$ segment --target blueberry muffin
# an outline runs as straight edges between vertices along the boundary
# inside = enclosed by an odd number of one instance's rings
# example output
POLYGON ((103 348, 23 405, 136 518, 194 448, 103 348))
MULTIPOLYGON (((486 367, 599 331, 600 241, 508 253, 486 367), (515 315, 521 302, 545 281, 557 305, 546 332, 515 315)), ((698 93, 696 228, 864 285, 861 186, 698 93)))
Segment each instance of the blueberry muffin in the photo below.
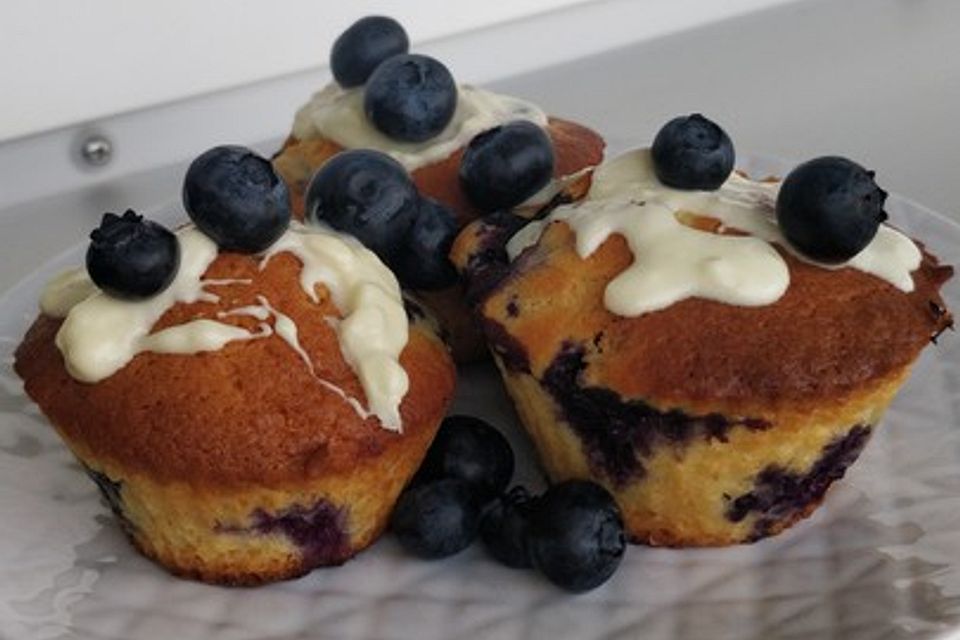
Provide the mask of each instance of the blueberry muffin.
MULTIPOLYGON (((414 291, 436 312, 452 343, 457 360, 469 360, 484 352, 482 344, 462 300, 455 273, 445 259, 456 231, 485 212, 509 207, 531 215, 562 192, 568 196, 585 190, 589 182, 589 169, 601 160, 605 143, 597 133, 580 124, 548 116, 533 103, 466 85, 457 85, 445 65, 431 57, 407 53, 408 39, 401 26, 389 18, 374 16, 360 20, 343 33, 331 50, 331 67, 335 81, 318 92, 298 111, 291 132, 272 162, 289 186, 295 218, 316 213, 316 202, 307 191, 312 177, 330 158, 347 149, 369 149, 383 152, 398 162, 408 173, 426 205, 414 216, 394 216, 388 224, 395 244, 414 254, 440 257, 444 263, 427 268, 416 259, 401 265, 380 254, 397 274, 403 286, 414 291)), ((363 220, 336 227, 362 238, 363 220)))
POLYGON ((552 481, 583 477, 603 484, 617 497, 632 541, 669 546, 728 545, 771 536, 810 514, 863 448, 923 348, 953 322, 938 292, 953 270, 881 220, 885 194, 859 165, 838 157, 821 158, 801 165, 782 183, 732 173, 734 150, 725 132, 705 118, 694 116, 670 121, 650 149, 635 150, 597 168, 588 197, 533 223, 502 213, 468 225, 455 242, 452 259, 466 277, 471 298, 510 395, 552 481))
POLYGON ((315 567, 340 564, 374 542, 384 529, 397 496, 417 468, 452 398, 455 372, 449 353, 420 308, 405 304, 393 274, 356 240, 327 228, 290 225, 286 188, 265 160, 232 146, 205 153, 190 167, 184 200, 194 222, 173 233, 130 212, 121 217, 108 214, 92 236, 86 267, 51 281, 41 301, 42 310, 17 349, 15 367, 27 391, 101 490, 136 548, 175 574, 214 583, 250 585, 298 576, 315 567))

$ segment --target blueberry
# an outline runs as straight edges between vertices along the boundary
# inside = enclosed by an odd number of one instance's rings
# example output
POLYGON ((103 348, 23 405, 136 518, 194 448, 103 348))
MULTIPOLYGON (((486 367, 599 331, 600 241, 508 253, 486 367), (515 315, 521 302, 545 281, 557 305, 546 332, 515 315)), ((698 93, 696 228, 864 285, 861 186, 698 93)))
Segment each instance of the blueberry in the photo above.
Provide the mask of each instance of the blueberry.
POLYGON ((526 534, 528 516, 534 503, 526 490, 520 486, 516 486, 500 497, 483 513, 480 523, 480 536, 487 550, 496 560, 511 568, 528 568, 532 566, 527 549, 526 534))
POLYGON ((288 189, 283 180, 278 177, 269 161, 243 146, 218 146, 207 151, 195 159, 188 168, 183 185, 183 204, 192 221, 223 250, 244 253, 257 253, 268 247, 287 230, 291 214, 288 189))
POLYGON ((417 474, 417 482, 428 482, 444 478, 457 478, 472 485, 481 501, 487 502, 502 492, 508 484, 514 471, 514 455, 506 438, 496 429, 481 419, 463 415, 456 415, 445 418, 417 474))
POLYGON ((732 142, 722 128, 699 113, 675 118, 662 127, 655 137, 651 151, 655 173, 663 184, 679 189, 692 190, 714 190, 720 187, 734 169, 735 153, 732 142))
POLYGON ((131 210, 127 210, 122 217, 111 213, 104 213, 100 226, 90 233, 91 242, 86 253, 86 267, 91 278, 97 286, 111 296, 126 299, 143 299, 156 295, 168 287, 176 275, 180 260, 180 248, 176 236, 160 224, 144 219, 131 210))
POLYGON ((417 216, 404 239, 402 246, 391 266, 404 287, 422 290, 436 290, 451 286, 457 282, 457 274, 448 257, 451 246, 457 234, 458 226, 457 220, 448 208, 434 200, 423 198, 420 202, 417 216))
POLYGON ((406 490, 398 501, 391 518, 391 527, 400 544, 410 553, 426 559, 442 558, 458 553, 469 546, 477 536, 480 510, 472 488, 468 483, 453 477, 425 484, 417 485, 406 490))
POLYGON ((784 234, 793 247, 813 259, 825 262, 841 262, 853 257, 868 245, 887 216, 883 208, 887 193, 876 185, 873 172, 846 158, 828 156, 814 159, 800 165, 790 172, 781 185, 776 205, 777 219, 784 234))
POLYGON ((307 220, 322 221, 339 230, 353 235, 390 265, 417 214, 419 197, 415 186, 403 166, 384 153, 363 149, 340 152, 322 165, 308 185, 305 198, 307 220))
POLYGON ((379 64, 390 57, 408 52, 409 42, 406 32, 400 24, 392 18, 381 16, 367 16, 355 22, 337 38, 332 48, 330 58, 330 66, 335 79, 342 86, 346 88, 363 85, 379 64))
POLYGON ((457 101, 457 88, 452 76, 444 65, 431 57, 414 54, 405 54, 392 57, 380 64, 369 78, 365 89, 364 108, 367 117, 376 128, 389 137, 406 142, 422 142, 440 133, 453 117, 457 101))
POLYGON ((476 206, 487 212, 515 207, 536 193, 548 183, 553 173, 555 161, 552 142, 542 128, 528 121, 514 121, 486 131, 474 137, 464 151, 459 172, 459 179, 463 191, 476 206))
POLYGON ((580 480, 571 480, 553 486, 537 500, 529 516, 527 527, 527 545, 532 564, 557 586, 572 592, 583 592, 595 588, 610 578, 620 564, 625 551, 626 541, 621 513, 614 499, 603 487, 591 482, 580 480))

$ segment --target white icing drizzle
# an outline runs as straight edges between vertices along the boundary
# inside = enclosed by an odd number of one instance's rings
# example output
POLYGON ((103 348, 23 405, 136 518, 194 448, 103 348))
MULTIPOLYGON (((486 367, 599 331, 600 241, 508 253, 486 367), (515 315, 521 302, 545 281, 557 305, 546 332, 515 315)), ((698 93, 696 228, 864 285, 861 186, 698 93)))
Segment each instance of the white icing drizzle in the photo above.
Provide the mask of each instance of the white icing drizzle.
POLYGON ((301 286, 308 295, 317 300, 315 286, 324 283, 343 318, 333 325, 337 333, 344 358, 357 374, 367 397, 370 413, 378 416, 385 427, 400 430, 399 405, 408 388, 409 380, 399 361, 399 355, 408 340, 408 324, 399 286, 394 275, 377 257, 354 238, 330 231, 320 232, 296 224, 267 251, 263 264, 279 252, 287 251, 299 257, 304 265, 301 271, 301 286))
POLYGON ((367 399, 368 409, 333 383, 316 376, 314 364, 299 342, 297 326, 290 317, 273 308, 264 296, 258 297, 258 304, 220 312, 219 317, 248 314, 261 322, 256 331, 210 319, 197 319, 150 333, 156 321, 175 304, 201 301, 216 302, 220 299, 203 287, 231 284, 250 284, 248 279, 202 280, 204 273, 217 256, 217 246, 192 225, 177 231, 181 252, 180 268, 171 285, 157 296, 138 302, 113 298, 96 288, 83 269, 68 272, 50 281, 41 298, 41 309, 47 315, 65 318, 55 340, 70 374, 80 381, 94 383, 115 373, 142 351, 189 354, 220 349, 232 341, 258 339, 276 334, 298 354, 321 385, 339 395, 363 418, 375 415, 385 429, 401 431, 399 406, 408 388, 408 378, 398 359, 408 340, 408 324, 397 279, 374 255, 353 238, 328 229, 294 225, 265 253, 261 268, 277 253, 290 252, 302 261, 300 283, 306 293, 317 302, 316 285, 324 284, 344 318, 333 325, 339 337, 342 354, 359 378, 367 399), (273 328, 265 322, 273 316, 273 328))
POLYGON ((391 155, 409 171, 440 161, 468 143, 478 133, 513 120, 528 120, 544 127, 547 123, 547 115, 534 104, 517 98, 501 95, 468 85, 459 85, 457 104, 452 120, 439 134, 421 143, 405 142, 389 138, 371 125, 364 113, 362 88, 343 89, 335 83, 331 83, 315 94, 296 114, 292 132, 297 139, 306 140, 322 136, 347 149, 358 148, 374 149, 391 155))
MULTIPOLYGON (((275 321, 273 328, 266 324, 261 324, 262 329, 266 331, 268 336, 272 332, 285 341, 304 363, 312 377, 322 386, 338 395, 358 413, 364 420, 372 414, 365 409, 360 401, 346 393, 342 388, 318 375, 313 361, 299 341, 298 329, 295 322, 290 317, 274 308, 264 296, 257 296, 258 305, 252 305, 218 313, 219 317, 242 315, 253 317, 263 322, 272 316, 275 321)), ((334 318, 327 318, 328 322, 334 318)))
POLYGON ((231 342, 267 337, 272 333, 269 326, 261 326, 259 332, 252 333, 240 327, 226 324, 207 319, 199 319, 172 326, 146 336, 141 339, 136 353, 149 351, 158 353, 185 354, 219 350, 231 342))
POLYGON ((573 173, 557 178, 551 178, 546 185, 523 202, 514 208, 514 212, 523 217, 525 211, 533 210, 533 213, 551 202, 555 197, 568 188, 568 187, 594 170, 594 166, 589 166, 573 173))
MULTIPOLYGON (((217 245, 195 228, 185 228, 178 233, 181 258, 179 270, 170 286, 158 295, 142 301, 131 301, 114 298, 94 288, 91 295, 69 308, 55 341, 63 356, 69 373, 78 380, 93 383, 108 377, 128 363, 134 356, 150 347, 164 349, 167 344, 162 337, 153 338, 150 345, 145 340, 153 326, 166 310, 177 303, 189 303, 211 298, 203 289, 201 277, 217 255, 217 245)), ((223 332, 213 328, 227 325, 210 322, 201 324, 187 323, 181 331, 171 334, 171 342, 195 344, 198 350, 221 348, 226 340, 223 332), (200 333, 200 337, 187 339, 188 332, 200 333)), ((67 306, 52 304, 42 309, 47 312, 58 306, 61 311, 67 306)), ((56 297, 49 288, 42 298, 56 297)))
POLYGON ((252 280, 247 278, 225 278, 223 279, 204 279, 203 283, 206 286, 224 286, 241 284, 242 285, 247 285, 252 284, 252 280))
POLYGON ((77 267, 66 271, 53 278, 45 287, 40 300, 40 309, 47 315, 53 317, 65 317, 72 308, 96 292, 97 288, 89 277, 85 268, 77 267))
POLYGON ((648 149, 631 151, 597 168, 587 199, 573 205, 558 207, 547 219, 527 225, 508 242, 507 249, 511 259, 538 240, 547 223, 562 220, 575 231, 577 254, 586 259, 613 233, 623 235, 634 257, 634 262, 607 285, 604 298, 606 308, 621 316, 634 316, 661 309, 693 295, 734 305, 753 306, 769 304, 780 298, 789 286, 789 269, 772 245, 776 244, 803 260, 831 270, 849 266, 882 278, 906 293, 914 290, 911 272, 919 266, 922 253, 908 237, 884 224, 868 246, 846 263, 831 265, 816 263, 795 252, 776 225, 775 204, 780 183, 754 181, 735 173, 717 191, 684 191, 667 188, 656 179, 648 149), (680 221, 683 213, 692 213, 720 220, 721 228, 736 229, 749 235, 723 235, 693 228, 680 221))

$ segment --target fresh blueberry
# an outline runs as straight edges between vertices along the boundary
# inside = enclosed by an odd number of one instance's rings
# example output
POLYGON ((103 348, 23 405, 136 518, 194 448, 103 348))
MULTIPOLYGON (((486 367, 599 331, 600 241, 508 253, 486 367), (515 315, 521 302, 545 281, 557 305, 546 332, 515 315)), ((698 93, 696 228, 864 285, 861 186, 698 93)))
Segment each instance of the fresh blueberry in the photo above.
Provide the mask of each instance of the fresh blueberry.
POLYGON ((436 290, 451 286, 457 282, 457 274, 448 256, 458 229, 457 220, 447 207, 431 199, 424 198, 420 201, 418 213, 403 242, 403 248, 397 253, 392 267, 401 283, 405 287, 421 290, 436 290))
POLYGON ((269 161, 247 148, 240 146, 218 146, 207 151, 195 159, 188 168, 183 185, 183 204, 193 222, 223 250, 244 253, 257 253, 268 247, 287 230, 291 214, 288 189, 283 180, 278 177, 269 161))
POLYGON ((793 247, 814 260, 825 262, 840 262, 850 259, 868 245, 887 216, 883 208, 887 194, 874 182, 874 173, 843 157, 828 156, 814 159, 800 165, 790 172, 781 185, 776 205, 777 219, 784 234, 793 247))
POLYGON ((402 26, 392 18, 381 16, 368 16, 358 20, 339 36, 332 47, 330 58, 330 66, 335 79, 342 86, 346 88, 363 85, 379 64, 391 56, 407 53, 409 46, 408 36, 402 26))
POLYGON ((384 153, 363 149, 356 149, 339 153, 322 165, 308 185, 305 198, 307 220, 317 222, 324 222, 336 229, 354 235, 385 262, 391 264, 417 214, 419 197, 415 186, 403 166, 384 153))
POLYGON ((465 481, 475 488, 477 496, 484 502, 491 500, 506 488, 514 471, 514 455, 506 438, 496 429, 481 419, 464 415, 453 415, 445 419, 428 451, 417 475, 417 482, 428 482, 445 478, 455 478, 465 481))
POLYGON ((406 490, 398 501, 391 518, 391 528, 401 545, 410 553, 426 559, 442 558, 458 553, 470 545, 477 536, 480 511, 473 489, 468 483, 453 477, 425 484, 417 485, 406 490))
POLYGON ((480 536, 487 550, 496 560, 511 568, 528 568, 532 566, 527 549, 526 535, 527 527, 527 519, 534 502, 524 487, 516 486, 500 497, 483 513, 480 523, 480 536))
POLYGON ((583 592, 595 588, 610 578, 619 565, 625 552, 626 542, 621 513, 614 499, 603 487, 591 482, 580 480, 571 480, 553 486, 537 500, 529 516, 527 527, 527 546, 532 564, 554 584, 572 592, 583 592))
POLYGON ((414 54, 405 54, 392 57, 381 63, 369 78, 365 87, 364 108, 367 117, 376 128, 389 137, 406 142, 422 142, 440 133, 453 117, 457 101, 457 87, 451 74, 443 64, 431 57, 414 54))
POLYGON ((459 171, 459 178, 462 189, 472 202, 483 211, 493 211, 515 207, 542 189, 551 179, 555 162, 552 141, 542 128, 528 121, 515 121, 494 128, 475 136, 464 151, 459 171))
POLYGON ((176 236, 160 224, 144 219, 131 210, 127 210, 122 217, 111 213, 104 213, 100 226, 90 233, 91 242, 86 253, 86 268, 93 282, 101 289, 113 297, 127 299, 143 299, 156 295, 168 287, 176 275, 180 260, 180 248, 176 236))
POLYGON ((662 183, 673 188, 689 190, 714 190, 720 187, 734 169, 735 153, 732 141, 722 128, 699 113, 675 118, 662 127, 655 137, 651 151, 655 173, 662 183))

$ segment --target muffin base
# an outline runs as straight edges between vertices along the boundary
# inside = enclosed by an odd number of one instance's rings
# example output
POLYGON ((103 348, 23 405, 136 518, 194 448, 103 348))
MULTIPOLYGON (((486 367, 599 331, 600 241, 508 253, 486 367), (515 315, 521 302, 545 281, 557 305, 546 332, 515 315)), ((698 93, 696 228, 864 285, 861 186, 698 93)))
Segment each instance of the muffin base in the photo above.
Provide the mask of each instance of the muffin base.
POLYGON ((545 381, 506 365, 499 355, 493 354, 522 421, 538 451, 541 462, 552 481, 580 478, 598 482, 611 491, 622 509, 628 535, 633 542, 659 546, 720 546, 751 542, 774 535, 813 513, 829 488, 856 459, 895 394, 910 372, 906 366, 847 396, 808 404, 785 404, 748 418, 711 412, 705 407, 648 407, 664 416, 686 415, 697 428, 682 428, 673 436, 639 434, 634 449, 618 453, 633 456, 638 464, 634 472, 625 476, 604 466, 604 457, 567 418, 569 411, 545 381))
MULTIPOLYGON (((340 565, 373 543, 385 529, 394 503, 421 460, 366 461, 348 474, 328 475, 291 486, 220 486, 157 481, 148 475, 95 456, 61 431, 60 435, 97 485, 134 547, 175 575, 222 585, 249 586, 298 577, 318 567, 340 565)), ((417 442, 407 448, 424 453, 439 423, 416 431, 417 442)))

